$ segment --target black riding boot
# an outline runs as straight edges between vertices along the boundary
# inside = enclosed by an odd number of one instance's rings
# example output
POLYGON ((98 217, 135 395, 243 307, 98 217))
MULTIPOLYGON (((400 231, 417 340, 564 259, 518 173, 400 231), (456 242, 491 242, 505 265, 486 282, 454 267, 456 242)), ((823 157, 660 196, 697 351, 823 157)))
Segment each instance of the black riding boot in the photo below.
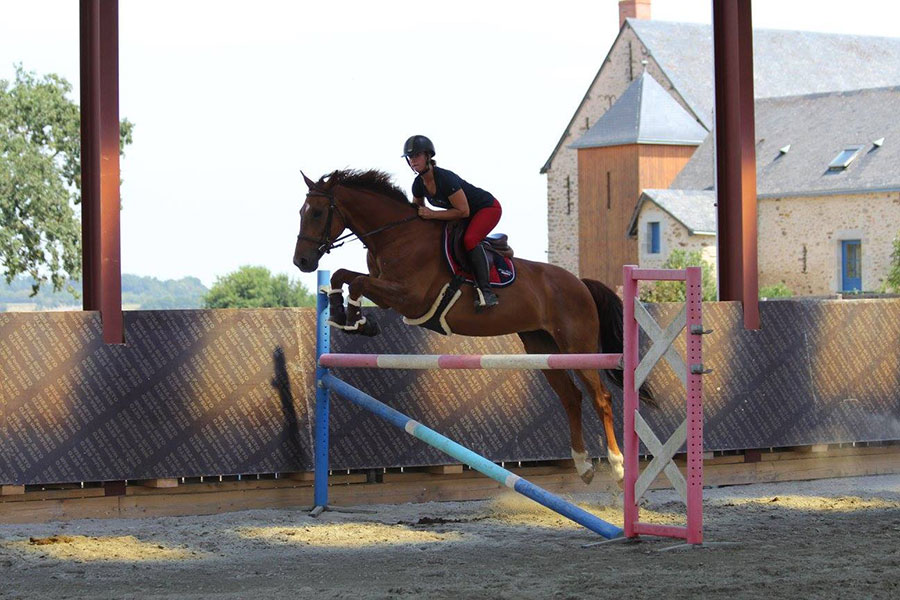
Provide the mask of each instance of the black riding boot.
POLYGON ((496 295, 490 287, 489 280, 489 269, 488 260, 485 249, 479 244, 467 254, 472 265, 476 280, 475 297, 475 305, 476 311, 496 305, 499 301, 496 295))

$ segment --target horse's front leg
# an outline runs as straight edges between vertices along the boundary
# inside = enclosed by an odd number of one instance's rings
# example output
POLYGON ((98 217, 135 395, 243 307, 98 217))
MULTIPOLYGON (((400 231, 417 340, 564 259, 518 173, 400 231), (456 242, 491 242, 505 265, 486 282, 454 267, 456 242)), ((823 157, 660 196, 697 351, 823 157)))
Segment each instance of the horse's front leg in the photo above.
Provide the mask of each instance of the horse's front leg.
POLYGON ((370 276, 361 275, 351 281, 348 288, 349 292, 347 306, 347 329, 352 328, 362 335, 373 336, 379 333, 378 325, 374 320, 370 320, 362 315, 361 304, 361 298, 365 296, 380 306, 390 308, 397 299, 404 297, 404 290, 402 285, 370 276))
POLYGON ((347 317, 345 310, 343 296, 343 286, 358 277, 365 276, 365 274, 344 269, 338 269, 332 276, 330 282, 330 286, 327 290, 324 286, 318 292, 326 294, 329 302, 329 316, 328 325, 344 329, 347 325, 347 317))

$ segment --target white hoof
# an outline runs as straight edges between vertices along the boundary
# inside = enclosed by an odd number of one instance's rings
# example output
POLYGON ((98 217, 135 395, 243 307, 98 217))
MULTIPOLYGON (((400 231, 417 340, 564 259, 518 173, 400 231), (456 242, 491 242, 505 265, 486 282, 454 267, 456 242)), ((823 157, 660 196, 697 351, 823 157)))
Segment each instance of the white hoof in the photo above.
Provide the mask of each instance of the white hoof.
POLYGON ((622 454, 614 454, 610 452, 608 458, 611 470, 616 481, 621 482, 624 478, 624 458, 622 454))
POLYGON ((587 484, 592 481, 594 474, 594 467, 592 462, 586 452, 577 452, 573 450, 571 453, 573 458, 576 470, 583 481, 587 484))

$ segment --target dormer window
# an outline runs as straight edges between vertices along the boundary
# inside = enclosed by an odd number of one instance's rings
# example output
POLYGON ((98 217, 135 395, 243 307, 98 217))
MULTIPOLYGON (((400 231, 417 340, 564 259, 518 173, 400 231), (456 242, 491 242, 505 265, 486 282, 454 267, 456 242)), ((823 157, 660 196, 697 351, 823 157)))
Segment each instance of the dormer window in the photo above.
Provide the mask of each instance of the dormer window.
POLYGON ((852 161, 856 158, 863 146, 861 145, 846 146, 832 161, 828 166, 828 171, 840 171, 846 169, 852 161))

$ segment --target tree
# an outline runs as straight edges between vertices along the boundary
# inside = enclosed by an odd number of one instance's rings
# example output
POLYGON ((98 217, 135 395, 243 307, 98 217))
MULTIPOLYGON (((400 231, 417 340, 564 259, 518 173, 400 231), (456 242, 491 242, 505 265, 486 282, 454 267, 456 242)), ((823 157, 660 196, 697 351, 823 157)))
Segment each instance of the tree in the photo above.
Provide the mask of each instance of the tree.
POLYGON ((267 268, 260 266, 242 266, 236 271, 217 279, 203 301, 205 308, 244 308, 316 306, 316 299, 301 282, 291 282, 285 274, 273 275, 267 268))
MULTIPOLYGON (((71 84, 59 75, 49 74, 40 79, 35 72, 26 72, 21 65, 16 65, 15 81, 0 80, 0 261, 7 284, 20 274, 26 274, 34 280, 32 291, 35 295, 43 283, 51 282, 54 290, 59 292, 70 278, 79 280, 81 273, 81 220, 73 207, 81 202, 80 141, 80 109, 67 95, 73 90, 71 84)), ((132 140, 133 126, 127 119, 120 122, 120 153, 132 140)))
POLYGON ((900 293, 900 232, 893 242, 893 251, 891 255, 891 259, 889 271, 886 280, 886 287, 890 288, 896 293, 900 293))
MULTIPOLYGON (((683 250, 674 250, 663 265, 664 269, 683 269, 689 266, 700 266, 702 279, 702 301, 715 301, 717 297, 716 281, 712 274, 712 266, 703 259, 700 251, 687 252, 683 250)), ((641 289, 640 298, 642 302, 685 302, 685 283, 678 281, 655 281, 650 285, 641 289)))

